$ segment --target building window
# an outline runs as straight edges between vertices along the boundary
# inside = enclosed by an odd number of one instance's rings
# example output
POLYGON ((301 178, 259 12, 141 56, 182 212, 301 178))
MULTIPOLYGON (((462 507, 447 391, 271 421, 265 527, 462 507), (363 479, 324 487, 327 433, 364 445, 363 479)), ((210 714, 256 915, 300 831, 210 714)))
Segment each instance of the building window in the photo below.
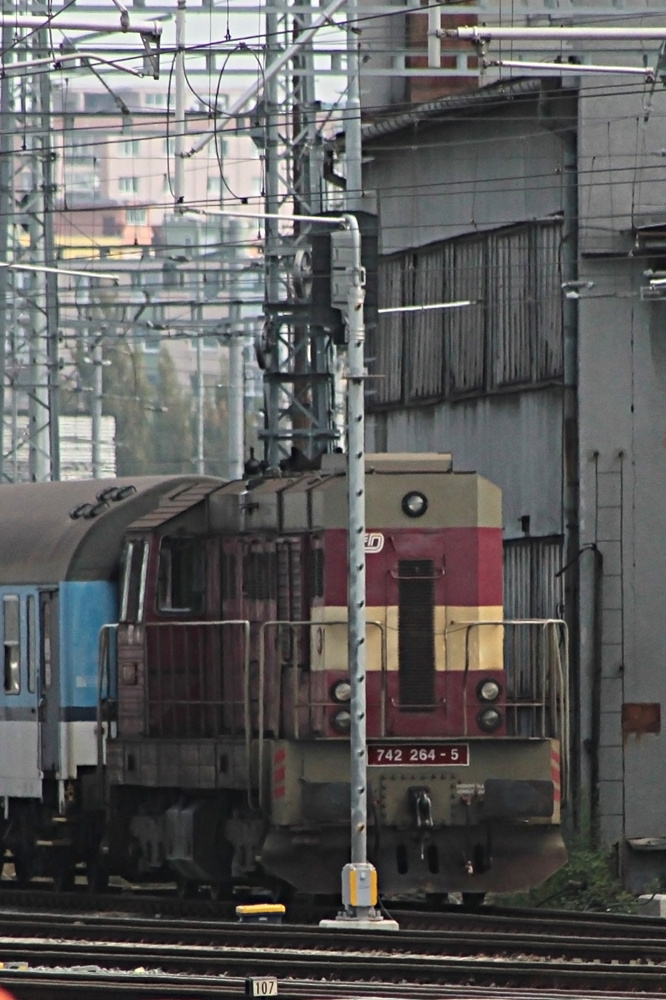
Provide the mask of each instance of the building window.
POLYGON ((220 177, 217 175, 212 175, 207 178, 207 192, 210 194, 220 194, 220 177))
POLYGON ((143 338, 139 343, 144 353, 155 354, 159 354, 161 347, 161 343, 159 337, 154 336, 143 338))
POLYGON ((120 192, 134 194, 138 193, 139 187, 139 182, 137 177, 132 176, 130 177, 119 177, 119 188, 120 192))
POLYGON ((141 225, 146 224, 147 218, 147 213, 145 208, 133 208, 131 209, 127 209, 126 214, 126 222, 129 226, 130 224, 141 225))
POLYGON ((129 157, 138 156, 140 152, 139 140, 134 139, 132 140, 121 141, 119 150, 121 156, 129 157))

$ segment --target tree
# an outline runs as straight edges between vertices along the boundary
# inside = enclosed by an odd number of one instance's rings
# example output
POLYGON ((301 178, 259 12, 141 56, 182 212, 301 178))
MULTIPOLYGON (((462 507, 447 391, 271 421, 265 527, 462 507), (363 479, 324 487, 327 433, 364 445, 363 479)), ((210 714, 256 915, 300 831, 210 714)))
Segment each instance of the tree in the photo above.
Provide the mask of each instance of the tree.
POLYGON ((155 407, 152 423, 153 435, 153 464, 156 472, 161 474, 176 473, 191 473, 194 469, 194 436, 192 430, 191 403, 179 385, 175 364, 167 348, 161 347, 158 369, 158 377, 159 381, 157 393, 158 403, 155 407))
POLYGON ((103 411, 116 419, 116 463, 118 476, 144 475, 155 472, 153 457, 151 415, 150 407, 154 391, 146 376, 142 353, 125 341, 120 340, 104 349, 104 360, 111 363, 103 367, 103 411))

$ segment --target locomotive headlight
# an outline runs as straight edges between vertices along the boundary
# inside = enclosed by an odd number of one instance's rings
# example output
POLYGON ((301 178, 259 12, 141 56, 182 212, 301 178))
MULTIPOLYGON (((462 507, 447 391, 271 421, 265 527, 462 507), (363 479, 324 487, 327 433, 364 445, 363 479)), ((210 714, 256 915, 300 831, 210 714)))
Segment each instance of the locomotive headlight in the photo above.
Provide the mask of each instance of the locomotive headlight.
POLYGON ((501 691, 500 685, 493 679, 486 679, 479 683, 476 690, 478 700, 488 702, 494 702, 499 698, 501 691))
POLYGON ((339 703, 345 703, 350 701, 351 697, 351 683, 347 680, 339 680, 331 687, 331 697, 334 702, 339 703))
POLYGON ((349 711, 345 709, 341 709, 334 714, 331 719, 331 726, 336 732, 342 735, 348 734, 351 728, 351 715, 349 711))
POLYGON ((424 494, 418 491, 412 491, 404 495, 401 505, 403 511, 408 517, 415 518, 422 516, 427 511, 428 505, 428 499, 424 494))
POLYGON ((502 714, 498 709, 489 707, 478 713, 477 720, 479 727, 486 732, 493 732, 501 726, 502 722, 502 714))

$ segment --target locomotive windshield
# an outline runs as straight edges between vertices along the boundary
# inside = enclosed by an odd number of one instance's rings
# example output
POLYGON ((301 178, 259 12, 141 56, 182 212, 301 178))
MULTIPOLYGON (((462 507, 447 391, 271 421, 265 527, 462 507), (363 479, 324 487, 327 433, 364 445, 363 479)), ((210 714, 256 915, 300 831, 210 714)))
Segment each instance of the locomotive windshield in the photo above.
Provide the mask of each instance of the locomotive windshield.
POLYGON ((143 608, 147 567, 148 545, 144 540, 133 540, 128 543, 125 554, 120 616, 120 621, 140 622, 143 617, 143 608))

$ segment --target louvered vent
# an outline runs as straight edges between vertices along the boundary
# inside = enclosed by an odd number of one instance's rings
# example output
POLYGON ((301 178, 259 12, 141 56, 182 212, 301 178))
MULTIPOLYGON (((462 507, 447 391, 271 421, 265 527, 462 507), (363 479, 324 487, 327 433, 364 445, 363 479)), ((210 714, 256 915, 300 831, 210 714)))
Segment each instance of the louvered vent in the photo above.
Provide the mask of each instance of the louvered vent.
POLYGON ((434 677, 435 667, 434 644, 434 566, 431 560, 403 560, 398 563, 399 589, 399 698, 401 707, 411 710, 426 710, 434 708, 434 677))

